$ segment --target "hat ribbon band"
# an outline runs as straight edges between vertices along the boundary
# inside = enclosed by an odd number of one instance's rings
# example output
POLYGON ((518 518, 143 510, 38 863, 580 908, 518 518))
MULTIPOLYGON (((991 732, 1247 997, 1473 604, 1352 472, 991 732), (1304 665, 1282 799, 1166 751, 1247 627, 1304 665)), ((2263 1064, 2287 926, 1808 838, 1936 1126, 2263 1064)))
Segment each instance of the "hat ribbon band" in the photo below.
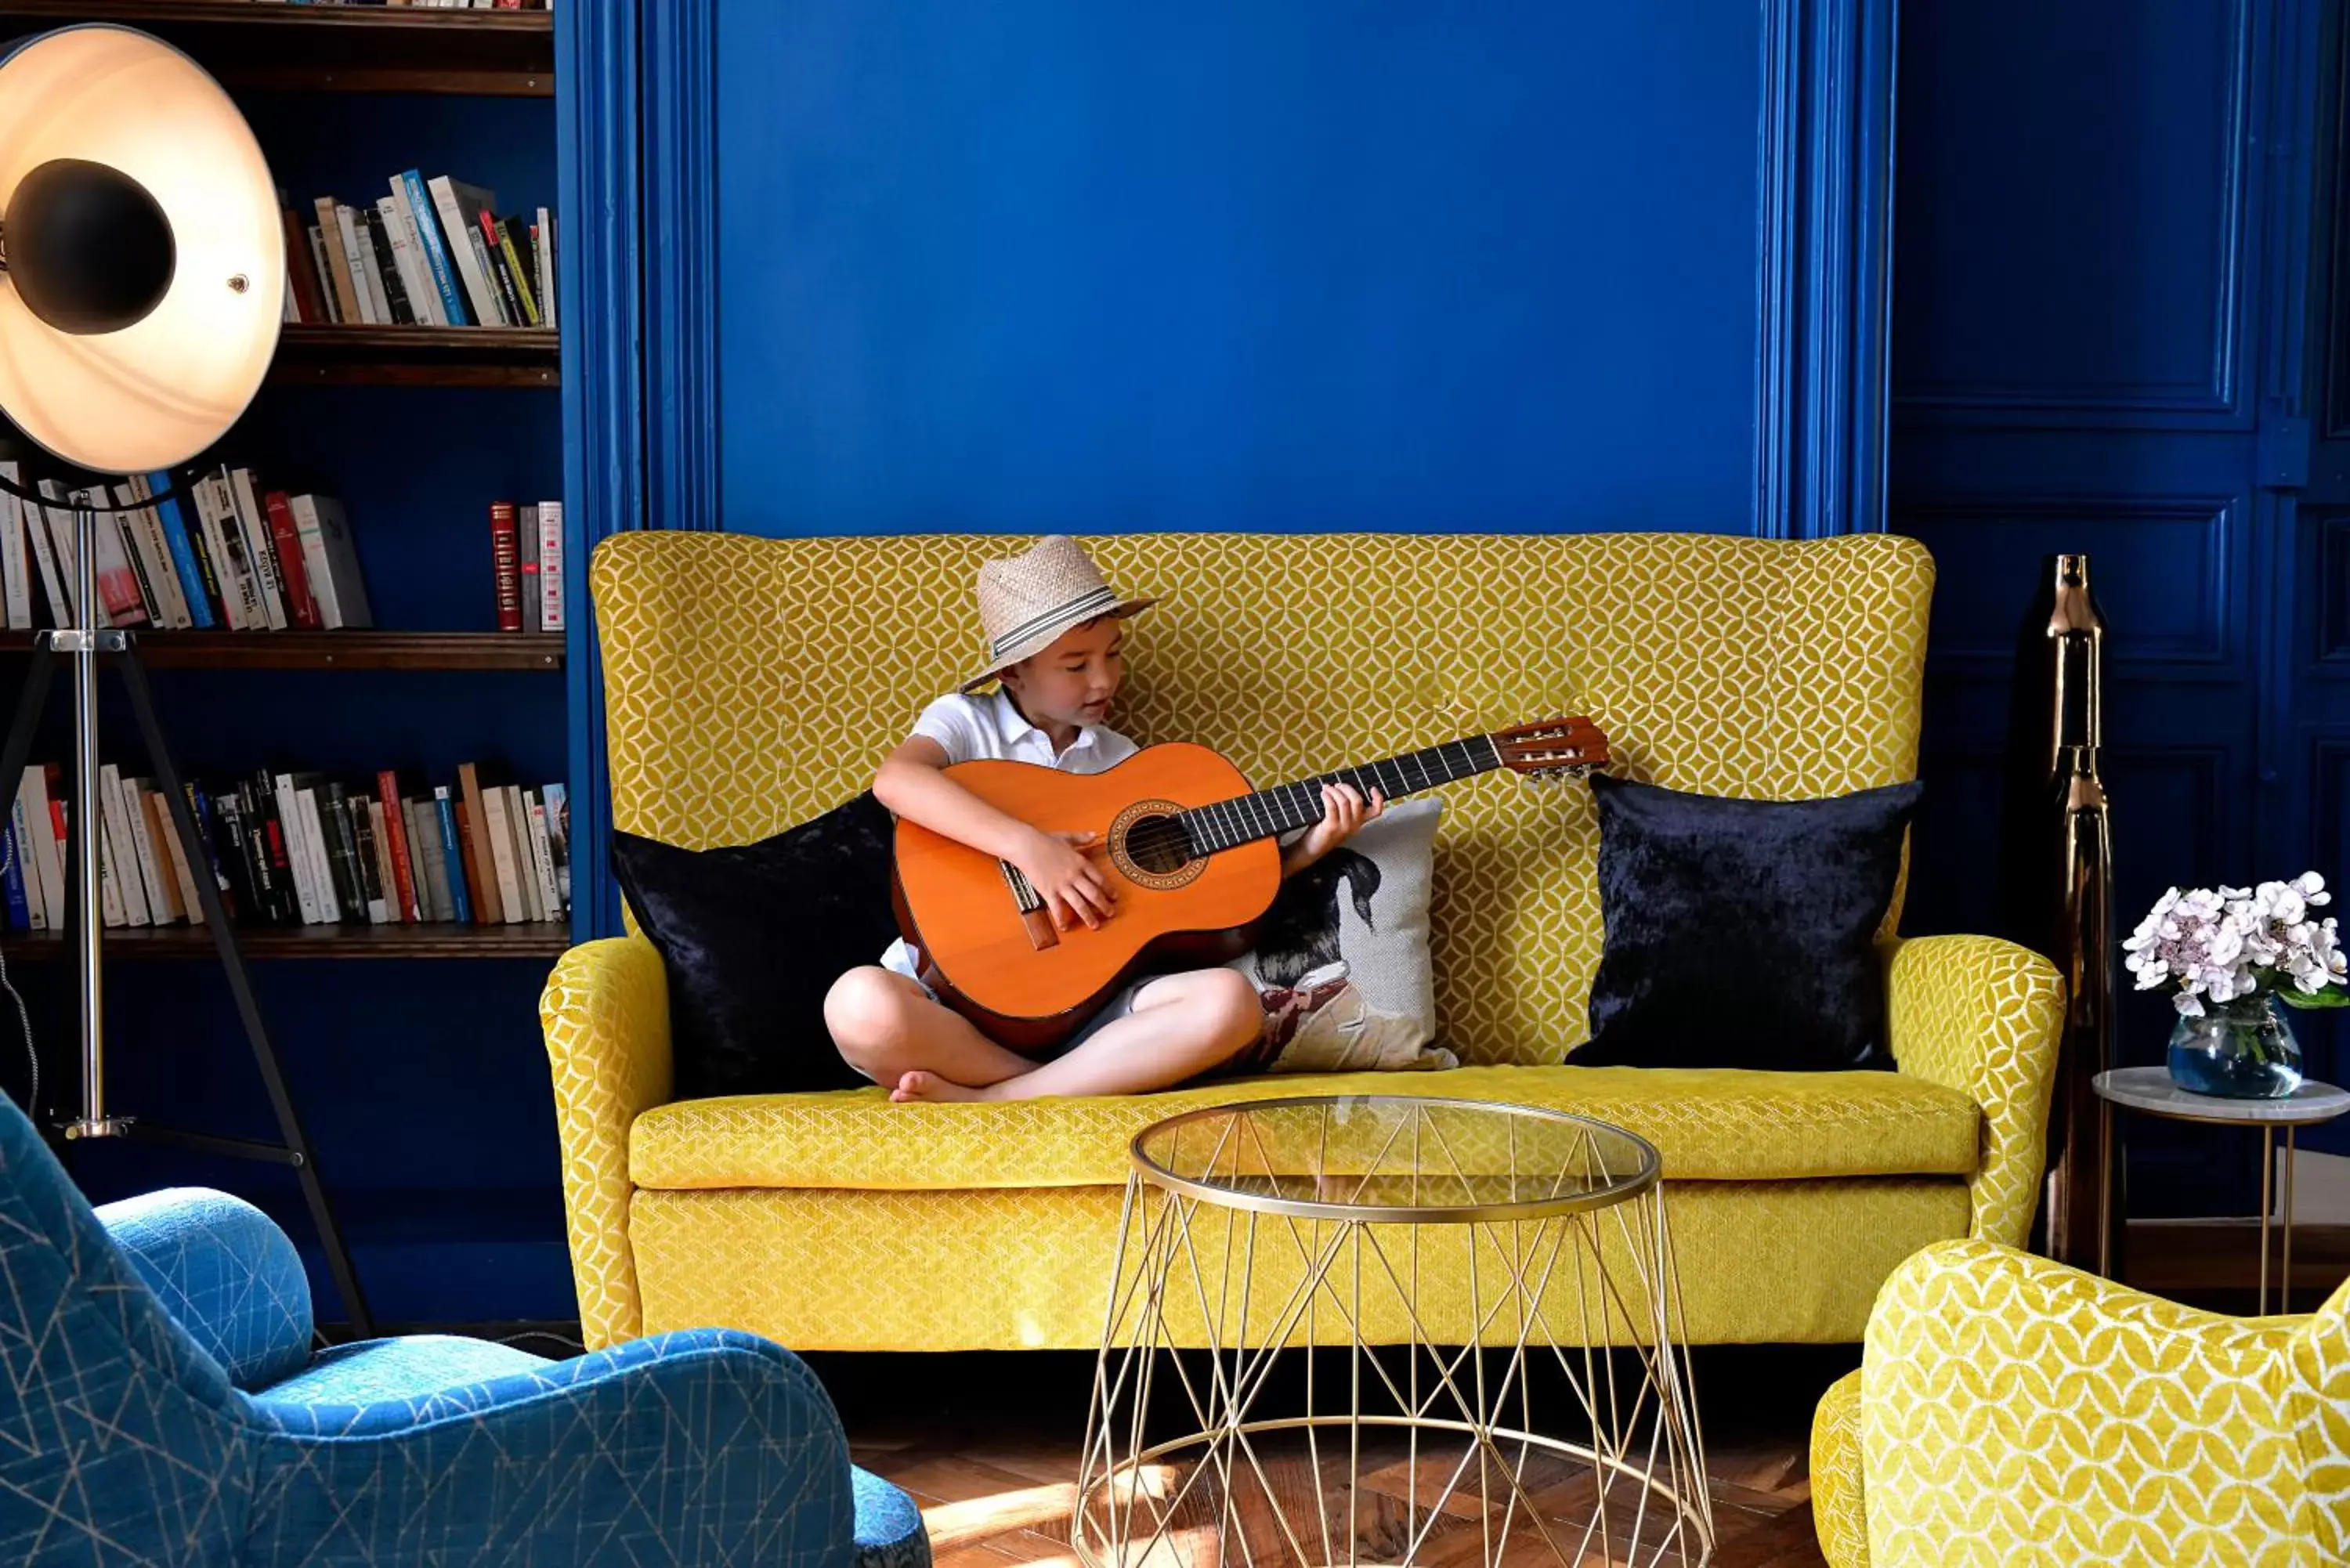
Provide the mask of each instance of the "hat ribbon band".
POLYGON ((1093 618, 1107 611, 1120 602, 1115 591, 1106 585, 1028 620, 991 639, 992 656, 1000 659, 1006 656, 1007 651, 1056 623, 1076 621, 1093 618))

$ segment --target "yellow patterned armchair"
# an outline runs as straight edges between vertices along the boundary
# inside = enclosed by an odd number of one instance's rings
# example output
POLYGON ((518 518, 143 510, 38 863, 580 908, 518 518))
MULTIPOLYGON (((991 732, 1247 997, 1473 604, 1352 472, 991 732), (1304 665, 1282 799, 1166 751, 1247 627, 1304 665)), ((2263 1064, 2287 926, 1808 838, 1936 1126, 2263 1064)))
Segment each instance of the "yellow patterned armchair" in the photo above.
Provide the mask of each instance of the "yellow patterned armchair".
POLYGON ((2185 1308, 2008 1248, 1963 1241, 1929 1247, 1894 1272, 1869 1319, 1863 1367, 1830 1388, 1814 1420, 1812 1458, 1813 1498, 1820 1542, 1832 1568, 2057 1568, 2089 1563, 2312 1568, 2350 1561, 2350 1283, 2310 1318, 2234 1319, 2185 1308))
MULTIPOLYGON (((1575 1067, 1601 939, 1588 790, 1492 774, 1446 791, 1431 915, 1440 1026, 1466 1064, 1446 1074, 1248 1081, 1149 1097, 891 1107, 878 1091, 674 1102, 662 965, 639 936, 587 943, 560 961, 541 1004, 563 1142, 570 1237, 584 1331, 591 1347, 680 1324, 733 1324, 808 1349, 1086 1347, 1097 1344, 1130 1136, 1149 1120, 1216 1097, 1393 1089, 1555 1106, 1627 1126, 1662 1151, 1690 1338, 1709 1342, 1856 1341, 1881 1282, 1905 1256, 1945 1237, 2022 1241, 2034 1206, 2061 999, 2055 972, 2025 950, 1977 937, 1887 940, 1891 1044, 1899 1071, 1804 1075, 1575 1067)), ((1154 535, 1100 539, 1097 554, 1116 580, 1165 598, 1136 628, 1119 726, 1143 742, 1183 738, 1215 745, 1266 783, 1555 711, 1589 711, 1608 732, 1621 772, 1678 788, 1773 799, 1835 794, 1912 777, 1932 563, 1915 542, 1885 535, 1797 544, 1704 535, 1154 535)), ((977 564, 1020 543, 990 536, 786 540, 653 532, 608 540, 592 562, 616 826, 691 847, 754 841, 815 815, 858 791, 924 702, 957 681, 975 643, 970 587, 977 564)), ((1448 1282, 1422 1287, 1433 1322, 1455 1315, 1448 1282)))

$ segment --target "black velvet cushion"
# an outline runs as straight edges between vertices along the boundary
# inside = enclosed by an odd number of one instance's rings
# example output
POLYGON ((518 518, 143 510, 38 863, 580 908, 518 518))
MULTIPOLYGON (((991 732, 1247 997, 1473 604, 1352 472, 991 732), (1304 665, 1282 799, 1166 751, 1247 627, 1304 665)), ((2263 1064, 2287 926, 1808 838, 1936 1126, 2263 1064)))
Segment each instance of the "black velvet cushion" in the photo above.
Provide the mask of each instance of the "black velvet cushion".
POLYGON ((890 898, 892 816, 868 791, 813 821, 752 845, 692 851, 621 832, 611 836, 614 871, 642 930, 660 952, 667 972, 677 1098, 853 1087, 866 1083, 834 1050, 822 1016, 822 1002, 832 982, 850 967, 876 961, 898 933, 890 898))
POLYGON ((1714 798, 1595 775, 1601 837, 1597 868, 1606 939, 1588 1007, 1592 1040, 1571 1054, 1574 1064, 1817 1070, 1892 1066, 1886 1033, 1883 976, 1873 940, 1895 892, 1906 830, 1921 790, 1915 781, 1826 799, 1782 803, 1714 798))

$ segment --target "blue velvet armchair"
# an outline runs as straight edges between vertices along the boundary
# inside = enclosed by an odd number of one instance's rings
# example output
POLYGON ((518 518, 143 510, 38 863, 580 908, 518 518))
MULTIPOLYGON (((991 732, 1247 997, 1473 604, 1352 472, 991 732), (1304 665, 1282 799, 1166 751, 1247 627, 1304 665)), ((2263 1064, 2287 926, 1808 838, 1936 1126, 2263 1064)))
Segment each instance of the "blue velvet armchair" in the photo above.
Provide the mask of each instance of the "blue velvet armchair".
POLYGON ((839 1421, 825 1392, 798 1357, 762 1338, 731 1331, 676 1332, 558 1363, 489 1342, 432 1335, 379 1340, 313 1353, 308 1285, 291 1243, 258 1210, 216 1192, 171 1190, 93 1211, 14 1105, 0 1104, 0 1563, 111 1564, 776 1564, 800 1568, 922 1568, 930 1555, 919 1513, 903 1492, 850 1466, 839 1421))

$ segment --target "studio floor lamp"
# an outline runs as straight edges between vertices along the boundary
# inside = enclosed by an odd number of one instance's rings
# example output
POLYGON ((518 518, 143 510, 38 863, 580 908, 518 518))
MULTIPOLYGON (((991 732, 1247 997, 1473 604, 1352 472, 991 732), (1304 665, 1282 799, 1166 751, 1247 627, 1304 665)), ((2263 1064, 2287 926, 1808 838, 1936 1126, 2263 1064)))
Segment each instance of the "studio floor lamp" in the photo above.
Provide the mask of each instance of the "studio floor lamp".
MULTIPOLYGON (((42 451, 83 474, 121 475, 174 470, 203 454, 242 417, 276 350, 286 274, 284 234, 272 175, 244 117, 216 82, 179 50, 127 26, 89 23, 39 35, 0 55, 0 412, 42 451)), ((14 798, 59 659, 70 670, 73 701, 67 926, 76 957, 82 1077, 79 1113, 63 1130, 72 1139, 129 1136, 293 1167, 355 1330, 372 1333, 368 1309, 255 997, 241 949, 212 875, 194 877, 201 906, 276 1115, 283 1142, 275 1144, 171 1129, 109 1114, 105 1071, 97 676, 101 659, 118 670, 189 866, 212 866, 166 745, 132 633, 106 627, 96 592, 95 515, 112 507, 76 504, 69 597, 73 624, 36 637, 22 698, 0 751, 0 799, 14 798)), ((58 503, 0 481, 35 506, 58 503)))

